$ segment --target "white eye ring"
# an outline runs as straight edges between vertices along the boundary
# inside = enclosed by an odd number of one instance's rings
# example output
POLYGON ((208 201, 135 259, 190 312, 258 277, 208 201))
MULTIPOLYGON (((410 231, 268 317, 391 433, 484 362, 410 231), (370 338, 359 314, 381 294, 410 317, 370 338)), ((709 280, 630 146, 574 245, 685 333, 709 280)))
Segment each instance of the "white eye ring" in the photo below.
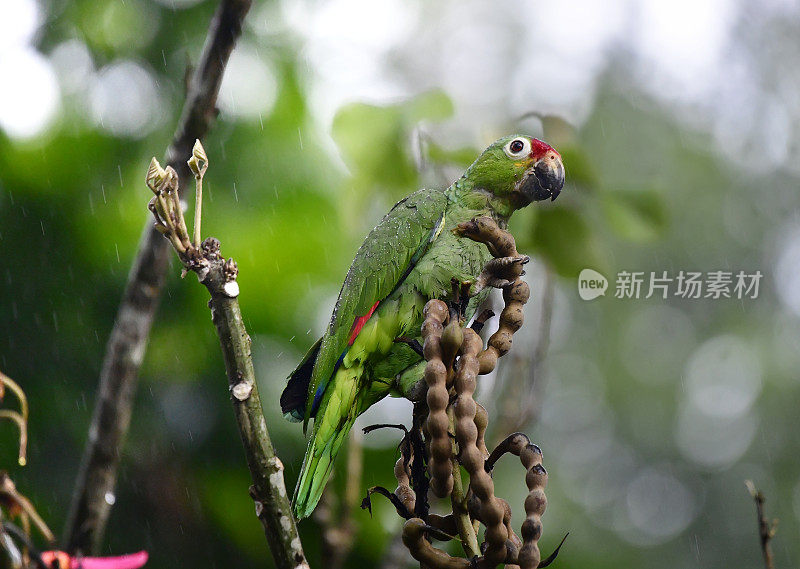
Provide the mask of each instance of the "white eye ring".
POLYGON ((526 138, 520 137, 512 140, 507 143, 504 148, 504 152, 511 158, 519 158, 528 155, 531 151, 531 144, 530 140, 526 138), (518 146, 518 143, 522 143, 522 148, 516 152, 512 150, 512 146, 518 146))

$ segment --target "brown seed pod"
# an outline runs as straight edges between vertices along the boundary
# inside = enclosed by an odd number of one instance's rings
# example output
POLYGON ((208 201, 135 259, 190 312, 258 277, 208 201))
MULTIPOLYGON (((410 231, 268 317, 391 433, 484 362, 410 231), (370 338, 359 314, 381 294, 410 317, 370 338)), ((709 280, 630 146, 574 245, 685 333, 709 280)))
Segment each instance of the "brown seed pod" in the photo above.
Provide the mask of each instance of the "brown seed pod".
POLYGON ((488 457, 489 453, 485 441, 485 433, 488 426, 489 416, 488 418, 488 413, 484 407, 480 404, 476 403, 477 407, 474 421, 477 429, 478 434, 476 443, 483 456, 488 457))
POLYGON ((424 374, 425 380, 428 387, 426 398, 428 409, 428 416, 425 422, 425 430, 427 434, 429 460, 428 465, 431 478, 431 488, 436 496, 441 497, 449 496, 453 489, 452 462, 452 445, 448 434, 449 420, 447 414, 449 399, 447 384, 447 369, 442 359, 441 337, 443 330, 443 324, 449 316, 448 308, 444 302, 437 300, 431 300, 426 305, 423 312, 425 319, 422 326, 423 350, 427 363, 424 374))
POLYGON ((530 292, 528 285, 520 279, 523 273, 523 265, 529 261, 528 257, 518 253, 513 236, 508 232, 502 229, 489 217, 480 217, 459 225, 455 230, 457 234, 486 244, 495 259, 488 262, 478 280, 476 288, 491 286, 502 288, 505 305, 499 320, 499 328, 488 341, 488 347, 479 354, 480 370, 481 375, 489 373, 494 370, 498 358, 506 354, 511 348, 513 334, 522 326, 523 320, 522 308, 529 298, 530 292))
POLYGON ((424 537, 429 528, 421 518, 411 518, 403 525, 402 540, 412 555, 421 565, 435 569, 469 569, 470 561, 466 559, 452 556, 436 548, 424 537))
POLYGON ((439 530, 450 536, 454 536, 458 534, 458 530, 455 517, 453 514, 441 515, 429 513, 426 518, 427 522, 430 526, 439 530))
MULTIPOLYGON (((457 318, 450 318, 447 306, 438 300, 432 300, 425 306, 422 330, 424 355, 427 362, 424 375, 427 391, 424 403, 419 404, 422 412, 430 485, 435 495, 442 497, 452 495, 453 513, 443 516, 428 513, 425 507, 404 525, 403 542, 423 567, 448 569, 493 568, 501 564, 514 569, 536 569, 540 561, 538 542, 542 532, 541 518, 547 504, 544 489, 548 476, 541 462, 541 451, 519 432, 507 438, 489 455, 484 438, 489 419, 486 410, 474 400, 477 375, 492 372, 498 359, 511 349, 513 334, 523 325, 523 306, 530 297, 529 287, 521 278, 524 264, 530 260, 517 252, 513 237, 487 216, 460 225, 454 230, 457 234, 486 244, 494 259, 488 263, 471 290, 473 294, 488 285, 503 289, 504 308, 500 315, 498 330, 489 338, 486 350, 476 331, 470 328, 464 329, 457 318), (530 492, 525 501, 526 519, 522 525, 521 538, 511 529, 511 508, 505 500, 495 496, 491 470, 497 459, 508 452, 518 455, 526 470, 526 483, 530 492), (439 540, 458 534, 467 553, 473 555, 480 550, 481 555, 470 560, 452 557, 428 541, 438 535, 439 540), (469 489, 465 497, 459 485, 453 492, 455 477, 460 475, 460 464, 469 474, 469 489), (475 536, 479 522, 485 526, 484 543, 478 548, 475 536), (447 430, 452 422, 455 445, 447 430)), ((395 494, 409 510, 428 501, 413 493, 410 462, 402 457, 394 467, 398 485, 395 494)), ((489 315, 475 320, 478 329, 489 315)))
POLYGON ((486 544, 484 555, 486 562, 496 565, 504 561, 507 553, 506 544, 508 533, 503 522, 504 514, 504 507, 494 495, 494 486, 490 475, 484 468, 485 456, 477 446, 478 431, 475 421, 477 406, 473 398, 479 366, 477 356, 483 346, 482 341, 475 331, 467 328, 464 332, 464 339, 454 383, 454 388, 457 395, 454 406, 455 414, 455 433, 460 453, 459 458, 470 477, 470 488, 480 503, 480 518, 486 526, 485 536, 486 544))
MULTIPOLYGON (((463 343, 463 330, 457 318, 452 318, 443 331, 440 343, 441 343, 442 360, 449 372, 451 372, 455 358, 463 343)), ((448 377, 448 387, 452 380, 452 377, 448 377)))
POLYGON ((506 354, 511 348, 513 334, 522 326, 524 318, 523 313, 523 307, 531 295, 529 287, 522 279, 518 279, 503 289, 503 295, 505 306, 500 315, 498 329, 489 339, 487 349, 480 353, 479 357, 481 374, 489 373, 494 369, 498 358, 506 354))
MULTIPOLYGON (((519 551, 523 544, 522 540, 515 533, 511 525, 512 510, 508 502, 503 499, 498 497, 497 499, 503 509, 503 523, 508 533, 508 539, 506 543, 507 552, 505 562, 506 567, 510 569, 517 567, 516 563, 519 551)), ((480 500, 473 494, 471 494, 468 501, 468 510, 471 517, 483 523, 480 511, 480 500)))
POLYGON ((403 452, 401 456, 397 461, 395 465, 394 472, 398 485, 394 493, 403 504, 410 512, 414 512, 416 501, 416 496, 410 484, 410 472, 407 458, 403 452))
POLYGON ((521 569, 536 569, 541 559, 538 543, 542 533, 541 517, 546 509, 547 501, 544 491, 547 481, 547 472, 542 465, 542 453, 538 446, 532 443, 528 437, 521 433, 514 433, 501 442, 494 450, 485 464, 485 470, 491 471, 495 463, 503 454, 510 453, 519 456, 521 463, 526 469, 526 483, 529 493, 525 501, 526 520, 523 522, 521 530, 523 544, 518 553, 517 562, 521 569))
MULTIPOLYGON (((515 552, 519 551, 523 545, 523 543, 520 537, 516 535, 511 525, 512 511, 508 502, 501 498, 498 499, 504 509, 503 522, 508 533, 508 540, 511 544, 515 552)), ((518 556, 512 554, 511 558, 514 559, 518 556)))
POLYGON ((517 254, 515 242, 512 235, 508 232, 500 228, 494 220, 487 216, 482 216, 460 224, 453 230, 456 234, 485 244, 494 258, 516 256, 517 254))

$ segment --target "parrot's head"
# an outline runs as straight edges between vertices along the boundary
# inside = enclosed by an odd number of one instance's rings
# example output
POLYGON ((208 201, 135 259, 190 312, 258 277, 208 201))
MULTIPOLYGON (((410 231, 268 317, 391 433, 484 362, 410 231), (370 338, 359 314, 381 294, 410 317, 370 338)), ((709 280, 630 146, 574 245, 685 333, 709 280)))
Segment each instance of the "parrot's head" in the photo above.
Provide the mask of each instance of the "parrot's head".
POLYGON ((521 135, 513 135, 499 139, 487 148, 470 167, 465 174, 466 178, 471 180, 473 189, 493 194, 492 205, 501 215, 508 216, 514 210, 522 208, 533 202, 548 199, 555 200, 563 188, 565 177, 565 170, 559 153, 545 142, 529 136, 521 135))

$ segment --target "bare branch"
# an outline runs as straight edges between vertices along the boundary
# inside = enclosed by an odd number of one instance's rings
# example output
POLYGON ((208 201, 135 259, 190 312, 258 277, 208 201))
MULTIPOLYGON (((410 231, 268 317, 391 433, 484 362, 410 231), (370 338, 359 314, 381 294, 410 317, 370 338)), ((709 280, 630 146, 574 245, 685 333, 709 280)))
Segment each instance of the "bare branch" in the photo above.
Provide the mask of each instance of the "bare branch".
MULTIPOLYGON (((92 421, 64 532, 64 548, 71 553, 98 551, 111 506, 122 445, 129 426, 133 397, 136 389, 138 373, 144 354, 150 329, 162 290, 169 261, 169 244, 149 222, 142 236, 106 349, 92 421)), ((216 115, 216 100, 224 70, 231 52, 241 32, 243 21, 251 5, 251 0, 222 0, 211 22, 200 60, 189 82, 181 117, 166 155, 166 161, 180 173, 188 174, 188 167, 181 158, 189 155, 194 141, 204 137, 216 115)))
POLYGON ((280 569, 308 567, 286 489, 283 475, 284 467, 274 451, 264 417, 250 353, 250 339, 245 329, 237 298, 228 294, 232 264, 221 259, 219 264, 213 264, 204 283, 211 293, 211 309, 213 322, 220 340, 226 367, 233 406, 248 465, 253 482, 250 492, 256 506, 256 513, 263 526, 275 564, 280 569))
MULTIPOLYGON (((220 253, 220 242, 216 239, 208 237, 198 248, 190 238, 181 207, 173 198, 178 193, 178 179, 174 169, 169 165, 162 172, 159 163, 153 159, 146 180, 155 195, 156 205, 151 201, 150 208, 154 213, 157 223, 161 223, 164 236, 172 243, 185 269, 194 272, 211 295, 209 307, 222 350, 228 379, 229 390, 239 431, 253 483, 249 493, 255 503, 256 514, 262 524, 276 566, 280 569, 300 569, 308 567, 284 482, 284 466, 275 453, 263 413, 251 355, 251 341, 244 325, 238 301, 239 289, 237 280, 238 268, 233 259, 225 259, 220 253)), ((198 199, 201 200, 202 180, 207 162, 202 145, 197 141, 189 163, 195 175, 198 199), (204 165, 198 168, 197 157, 202 156, 204 165)), ((199 214, 195 221, 195 233, 200 226, 199 214)))
POLYGON ((774 569, 774 562, 770 542, 777 532, 777 520, 773 520, 771 523, 767 520, 764 509, 764 504, 766 500, 765 495, 757 489, 752 481, 746 479, 745 484, 748 490, 755 502, 757 511, 757 517, 759 528, 759 534, 765 569, 774 569))

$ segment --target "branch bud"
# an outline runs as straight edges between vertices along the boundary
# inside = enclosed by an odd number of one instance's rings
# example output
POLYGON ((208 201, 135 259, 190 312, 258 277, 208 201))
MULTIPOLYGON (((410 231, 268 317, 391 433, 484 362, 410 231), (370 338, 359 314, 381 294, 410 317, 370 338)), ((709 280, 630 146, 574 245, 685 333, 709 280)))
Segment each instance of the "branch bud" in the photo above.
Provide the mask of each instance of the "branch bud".
POLYGON ((190 169, 196 178, 202 178, 205 173, 208 166, 208 159, 205 151, 199 139, 197 139, 193 147, 192 156, 187 162, 190 169))
POLYGON ((158 194, 158 187, 162 182, 166 174, 165 170, 161 166, 157 159, 153 157, 150 162, 146 176, 146 184, 153 193, 158 194))

